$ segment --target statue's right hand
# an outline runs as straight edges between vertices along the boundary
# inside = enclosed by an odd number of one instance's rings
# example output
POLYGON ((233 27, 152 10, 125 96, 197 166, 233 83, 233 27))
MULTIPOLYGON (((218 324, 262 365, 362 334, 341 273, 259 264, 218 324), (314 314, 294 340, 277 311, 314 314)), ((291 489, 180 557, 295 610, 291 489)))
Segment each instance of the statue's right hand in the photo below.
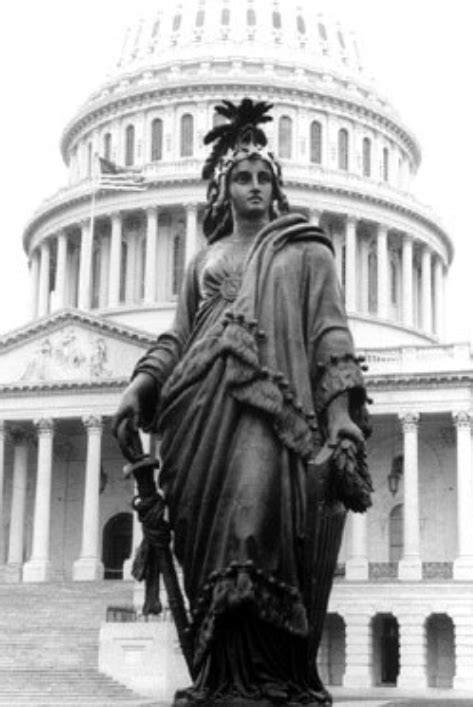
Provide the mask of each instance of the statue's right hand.
POLYGON ((157 388, 154 379, 148 373, 139 373, 131 382, 126 389, 123 395, 118 408, 112 419, 112 432, 115 437, 118 438, 120 426, 122 422, 127 421, 128 425, 132 430, 137 431, 143 417, 146 419, 151 419, 157 402, 157 388))

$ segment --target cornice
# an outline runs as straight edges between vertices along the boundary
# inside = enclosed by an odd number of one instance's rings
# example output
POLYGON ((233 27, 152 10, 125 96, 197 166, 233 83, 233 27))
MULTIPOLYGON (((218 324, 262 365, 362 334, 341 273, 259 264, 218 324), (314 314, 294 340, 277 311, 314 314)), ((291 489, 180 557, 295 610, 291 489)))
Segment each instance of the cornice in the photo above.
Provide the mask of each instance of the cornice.
POLYGON ((111 118, 121 111, 132 107, 145 108, 158 99, 166 99, 183 97, 202 100, 206 94, 211 98, 213 94, 221 95, 238 91, 249 92, 263 96, 278 96, 287 101, 288 97, 296 98, 302 102, 313 103, 318 100, 320 106, 336 107, 370 119, 395 133, 413 155, 417 168, 421 160, 421 152, 419 144, 412 132, 399 120, 382 108, 372 105, 369 100, 351 95, 342 95, 332 87, 319 87, 299 86, 289 79, 285 80, 276 75, 264 75, 250 79, 246 77, 241 79, 220 79, 214 76, 208 78, 184 76, 170 84, 163 86, 131 86, 121 95, 108 95, 85 104, 68 124, 62 134, 60 145, 62 156, 67 165, 68 157, 68 146, 77 134, 88 129, 98 121, 107 117, 111 118), (273 81, 270 85, 264 82, 273 81))
POLYGON ((78 323, 86 325, 107 334, 121 338, 125 338, 136 343, 148 346, 155 342, 155 337, 141 330, 123 324, 119 324, 75 309, 63 309, 47 317, 36 320, 22 327, 0 337, 0 351, 17 344, 34 336, 40 335, 65 323, 78 323))
POLYGON ((433 384, 451 386, 461 384, 473 384, 473 368, 471 371, 449 372, 436 372, 404 374, 365 374, 366 384, 368 389, 379 388, 388 389, 428 387, 432 386, 433 384))
POLYGON ((96 392, 102 390, 113 390, 122 391, 125 386, 130 382, 128 377, 108 379, 95 382, 87 381, 52 381, 33 383, 24 383, 4 384, 0 385, 0 393, 4 395, 12 395, 16 396, 21 395, 25 396, 34 393, 49 393, 53 392, 57 393, 66 392, 96 392))

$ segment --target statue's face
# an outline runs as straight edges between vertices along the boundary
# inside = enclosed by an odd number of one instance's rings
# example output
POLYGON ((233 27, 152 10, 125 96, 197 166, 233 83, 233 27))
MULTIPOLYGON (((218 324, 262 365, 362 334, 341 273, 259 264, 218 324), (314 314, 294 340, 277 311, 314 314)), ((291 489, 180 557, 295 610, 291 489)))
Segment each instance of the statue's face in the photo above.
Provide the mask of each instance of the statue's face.
POLYGON ((268 164, 260 159, 243 159, 234 166, 230 174, 229 189, 229 198, 236 215, 256 218, 269 217, 273 194, 273 179, 271 170, 268 164))

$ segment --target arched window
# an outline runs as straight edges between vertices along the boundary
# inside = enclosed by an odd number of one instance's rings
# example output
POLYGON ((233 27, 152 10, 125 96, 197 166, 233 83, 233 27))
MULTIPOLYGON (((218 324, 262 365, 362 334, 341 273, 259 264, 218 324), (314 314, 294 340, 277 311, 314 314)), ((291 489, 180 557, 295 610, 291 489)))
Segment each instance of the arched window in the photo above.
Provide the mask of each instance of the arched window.
POLYGON ((375 249, 371 249, 368 255, 368 311, 372 314, 377 314, 377 273, 378 269, 377 256, 375 249))
POLYGON ((160 19, 156 20, 153 26, 152 34, 152 38, 155 38, 157 35, 159 31, 160 25, 160 21, 158 20, 160 19))
POLYGON ((306 33, 306 29, 305 22, 304 18, 300 15, 298 15, 297 20, 297 28, 299 32, 299 33, 304 34, 306 33))
POLYGON ((394 506, 389 515, 389 562, 399 562, 402 556, 403 552, 403 504, 399 504, 394 506))
POLYGON ((125 133, 125 166, 132 166, 134 163, 135 139, 135 129, 133 125, 127 125, 125 133))
POLYGON ((340 30, 337 34, 339 43, 342 49, 345 49, 345 44, 344 40, 343 35, 340 30))
POLYGON ((178 14, 174 16, 173 23, 173 31, 175 32, 179 30, 181 25, 181 16, 182 15, 178 14))
POLYGON ((221 16, 221 24, 227 27, 230 23, 230 10, 227 8, 223 8, 221 16))
POLYGON ((292 121, 290 117, 286 116, 282 116, 279 120, 279 143, 278 148, 279 156, 284 159, 289 159, 292 155, 292 121))
POLYGON ((338 138, 338 165, 339 169, 347 171, 349 167, 349 137, 348 132, 345 128, 339 129, 338 138))
POLYGON ((184 114, 181 118, 180 150, 181 157, 188 157, 193 155, 194 145, 194 122, 192 114, 184 114))
POLYGON ((383 148, 383 180, 387 182, 388 180, 389 182, 389 151, 387 147, 383 148))
POLYGON ((183 234, 178 234, 174 236, 172 244, 172 295, 177 296, 180 292, 182 284, 184 272, 184 244, 185 240, 183 234))
POLYGON ((324 41, 327 41, 327 35, 325 26, 321 23, 318 23, 318 30, 320 38, 324 41))
POLYGON ((201 27, 204 25, 205 17, 205 10, 201 9, 197 12, 196 21, 196 27, 201 27))
POLYGON ((310 161, 314 163, 321 164, 322 160, 322 127, 319 122, 314 120, 311 124, 310 129, 310 161))
POLYGON ((103 153, 104 157, 106 160, 110 160, 111 158, 112 136, 110 132, 107 132, 103 137, 103 153))
POLYGON ((160 118, 156 118, 152 121, 151 128, 151 161, 158 161, 162 159, 163 128, 163 122, 160 118))
POLYGON ((247 22, 248 26, 255 26, 256 24, 256 14, 254 9, 250 7, 247 11, 247 22))
POLYGON ((273 11, 272 16, 272 22, 274 29, 278 30, 281 29, 281 15, 279 11, 273 11))
POLYGON ((371 177, 371 140, 367 137, 363 138, 362 159, 362 170, 363 176, 367 177, 371 177))

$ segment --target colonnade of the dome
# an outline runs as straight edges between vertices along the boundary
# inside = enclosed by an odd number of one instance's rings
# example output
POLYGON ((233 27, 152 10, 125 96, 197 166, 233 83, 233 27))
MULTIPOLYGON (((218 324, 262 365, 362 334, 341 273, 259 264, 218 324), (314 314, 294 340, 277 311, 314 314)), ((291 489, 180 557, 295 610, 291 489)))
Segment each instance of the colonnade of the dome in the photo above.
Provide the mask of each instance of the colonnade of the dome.
MULTIPOLYGON (((30 254, 32 291, 32 316, 43 316, 62 307, 78 307, 84 310, 116 310, 122 307, 139 309, 140 305, 156 305, 173 302, 178 295, 185 266, 203 243, 202 226, 203 203, 193 202, 181 206, 149 206, 108 213, 101 211, 95 220, 93 234, 90 220, 83 220, 51 233, 32 249, 30 254)), ((392 323, 410 329, 416 328, 429 337, 441 338, 443 332, 445 263, 442 254, 430 245, 417 239, 411 232, 400 233, 386 223, 368 222, 350 214, 344 215, 298 207, 294 204, 294 210, 305 212, 311 221, 320 225, 332 236, 339 278, 344 288, 347 313, 392 323)))

